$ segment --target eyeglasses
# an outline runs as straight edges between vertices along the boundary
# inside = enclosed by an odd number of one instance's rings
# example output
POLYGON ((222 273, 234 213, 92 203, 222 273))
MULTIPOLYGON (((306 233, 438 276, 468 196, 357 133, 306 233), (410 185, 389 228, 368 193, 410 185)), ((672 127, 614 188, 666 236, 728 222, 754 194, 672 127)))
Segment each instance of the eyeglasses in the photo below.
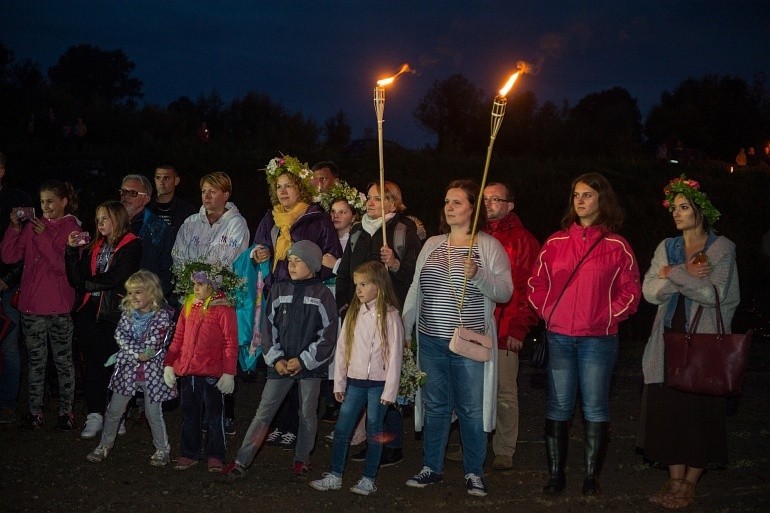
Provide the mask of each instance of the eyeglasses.
POLYGON ((487 197, 483 198, 484 203, 495 203, 508 202, 509 200, 502 198, 494 197, 486 198, 487 197))
POLYGON ((121 198, 127 196, 132 198, 136 198, 138 196, 145 196, 149 195, 147 193, 134 190, 121 189, 118 191, 121 198))

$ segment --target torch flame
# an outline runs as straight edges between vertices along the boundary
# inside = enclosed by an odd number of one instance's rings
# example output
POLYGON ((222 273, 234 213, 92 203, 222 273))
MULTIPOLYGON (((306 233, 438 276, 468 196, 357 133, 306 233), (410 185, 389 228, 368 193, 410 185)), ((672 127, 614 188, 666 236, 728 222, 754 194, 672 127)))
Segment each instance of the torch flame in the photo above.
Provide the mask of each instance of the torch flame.
POLYGON ((401 67, 399 71, 393 76, 388 78, 382 79, 377 81, 377 85, 381 87, 388 85, 394 82, 398 76, 406 72, 412 71, 409 66, 408 63, 404 63, 401 67))
POLYGON ((501 96, 505 97, 517 79, 520 73, 518 70, 517 72, 512 75, 504 86, 499 92, 500 96, 501 96))

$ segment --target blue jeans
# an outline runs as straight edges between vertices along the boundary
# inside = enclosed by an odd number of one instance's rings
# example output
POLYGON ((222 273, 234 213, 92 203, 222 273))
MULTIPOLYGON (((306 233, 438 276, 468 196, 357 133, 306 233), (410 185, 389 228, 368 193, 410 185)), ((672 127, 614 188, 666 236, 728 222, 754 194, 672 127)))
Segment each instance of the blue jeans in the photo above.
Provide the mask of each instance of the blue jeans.
POLYGON ((331 464, 331 473, 339 477, 343 475, 351 438, 358 422, 362 410, 366 407, 366 419, 367 451, 362 475, 374 480, 377 474, 383 446, 381 439, 385 414, 388 407, 379 403, 385 386, 359 387, 348 384, 344 400, 341 405, 338 419, 335 425, 331 464))
POLYGON ((423 433, 424 465, 439 474, 443 473, 445 451, 450 429, 452 411, 457 414, 463 447, 463 462, 464 472, 483 476, 483 466, 486 454, 487 437, 483 423, 483 389, 484 363, 474 361, 456 354, 448 349, 449 340, 430 336, 420 333, 419 337, 419 363, 421 368, 427 375, 426 381, 422 388, 422 396, 425 411, 423 433))
POLYGON ((582 400, 581 404, 585 420, 592 422, 606 422, 610 421, 609 408, 609 394, 613 371, 618 355, 618 335, 596 336, 583 336, 577 337, 548 332, 549 360, 547 371, 549 393, 547 403, 546 418, 558 421, 570 421, 574 413, 578 387, 580 387, 582 400))
POLYGON ((15 289, 10 289, 2 292, 2 303, 5 315, 13 321, 14 325, 10 328, 1 342, 2 360, 2 367, 0 374, 0 407, 16 410, 20 386, 20 375, 21 363, 18 339, 20 316, 19 312, 10 305, 10 300, 15 289))
POLYGON ((204 452, 204 459, 215 458, 222 462, 226 461, 225 457, 226 449, 223 412, 223 394, 215 387, 219 378, 198 376, 183 376, 179 378, 181 398, 180 402, 183 417, 180 455, 194 460, 199 460, 202 441, 201 427, 205 424, 207 431, 204 452))

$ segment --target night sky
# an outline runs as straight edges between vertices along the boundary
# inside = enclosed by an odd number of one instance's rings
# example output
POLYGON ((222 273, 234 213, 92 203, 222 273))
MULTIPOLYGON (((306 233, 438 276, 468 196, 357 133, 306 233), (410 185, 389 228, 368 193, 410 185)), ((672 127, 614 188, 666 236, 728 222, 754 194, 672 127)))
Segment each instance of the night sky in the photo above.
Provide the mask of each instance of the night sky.
POLYGON ((137 66, 133 75, 144 82, 145 102, 165 105, 183 95, 196 99, 216 88, 226 103, 251 91, 264 92, 291 112, 300 112, 321 124, 340 109, 346 112, 353 127, 353 138, 363 137, 364 127, 377 128, 371 92, 377 79, 392 75, 404 61, 417 70, 417 75, 405 75, 386 92, 385 137, 415 149, 434 140, 413 120, 412 111, 433 83, 459 71, 490 97, 501 87, 519 60, 542 64, 537 76, 523 76, 512 91, 533 90, 540 105, 546 101, 577 103, 584 95, 620 86, 626 88, 638 101, 644 116, 663 91, 675 88, 683 79, 712 73, 738 76, 750 82, 758 71, 770 72, 770 4, 766 1, 680 1, 676 0, 551 2, 481 0, 469 2, 423 0, 371 1, 285 1, 233 0, 226 2, 187 0, 183 2, 143 1, 42 1, 12 0, 1 9, 0 40, 15 53, 16 60, 30 59, 41 64, 43 71, 55 63, 69 46, 88 42, 105 50, 121 49, 137 66))

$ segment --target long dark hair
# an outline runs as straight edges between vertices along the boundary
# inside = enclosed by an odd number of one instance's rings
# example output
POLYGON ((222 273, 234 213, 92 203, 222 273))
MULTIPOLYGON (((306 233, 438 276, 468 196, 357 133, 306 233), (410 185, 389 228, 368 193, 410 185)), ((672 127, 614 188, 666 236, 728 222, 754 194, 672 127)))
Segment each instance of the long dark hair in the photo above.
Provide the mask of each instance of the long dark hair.
MULTIPOLYGON (((478 198, 481 193, 479 185, 470 180, 464 179, 451 181, 445 190, 445 195, 448 190, 456 188, 462 189, 466 194, 466 196, 472 207, 473 211, 471 215, 471 226, 473 222, 472 219, 475 214, 475 210, 478 198)), ((482 207, 480 210, 477 227, 477 232, 486 227, 487 223, 487 218, 486 209, 482 207)), ((442 206, 440 221, 440 232, 444 234, 450 233, 451 229, 446 220, 444 209, 442 206)))
POLYGON ((624 215, 620 207, 614 191, 608 180, 603 175, 593 172, 589 172, 581 175, 574 179, 571 185, 567 209, 561 221, 561 226, 565 231, 573 224, 579 222, 579 218, 575 210, 573 198, 577 183, 583 183, 587 185, 598 192, 599 211, 596 220, 593 224, 601 227, 608 232, 616 232, 621 226, 624 219, 624 215))

